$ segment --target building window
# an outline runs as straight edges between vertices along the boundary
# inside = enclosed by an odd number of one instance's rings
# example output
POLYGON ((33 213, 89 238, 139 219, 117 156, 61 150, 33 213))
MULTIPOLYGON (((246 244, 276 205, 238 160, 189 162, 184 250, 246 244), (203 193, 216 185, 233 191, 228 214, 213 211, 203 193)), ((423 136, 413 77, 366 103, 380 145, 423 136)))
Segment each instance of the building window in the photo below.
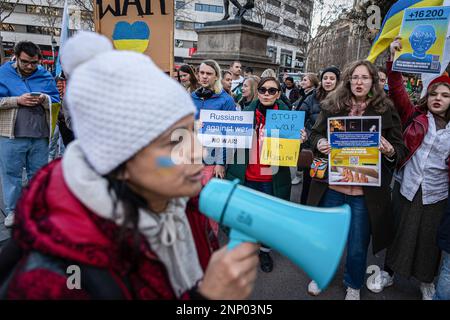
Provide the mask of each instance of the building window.
POLYGON ((195 29, 199 29, 204 27, 204 23, 200 23, 196 22, 195 24, 194 22, 194 27, 195 29))
POLYGON ((15 25, 6 23, 2 23, 0 26, 1 26, 1 31, 6 31, 15 32, 15 25))
POLYGON ((195 6, 195 11, 207 12, 216 13, 222 13, 224 12, 223 8, 224 10, 223 6, 219 6, 213 5, 204 4, 196 3, 195 6))
POLYGON ((293 14, 296 14, 297 13, 297 9, 294 7, 287 4, 285 4, 285 9, 288 13, 289 12, 293 14))
POLYGON ((293 52, 289 51, 282 50, 281 55, 281 59, 280 63, 282 66, 291 67, 292 65, 292 53, 293 52))
POLYGON ((186 5, 185 1, 176 1, 176 9, 184 9, 185 5, 186 5))
POLYGON ((298 29, 301 31, 303 31, 307 33, 309 33, 309 28, 307 26, 303 25, 299 24, 301 25, 298 25, 298 29))
POLYGON ((286 19, 284 19, 283 24, 293 29, 295 29, 295 23, 286 19))
POLYGON ((266 15, 265 15, 267 20, 268 20, 278 23, 280 22, 280 17, 277 16, 270 13, 266 13, 266 15))
POLYGON ((268 0, 268 3, 279 8, 281 7, 281 1, 275 0, 268 0))
POLYGON ((60 33, 61 29, 57 28, 46 27, 38 26, 27 26, 27 33, 32 33, 36 34, 49 35, 60 36, 60 33))
POLYGON ((184 22, 182 21, 176 21, 175 24, 176 29, 184 29, 184 22))
POLYGON ((49 7, 41 6, 27 5, 27 13, 36 14, 40 14, 48 16, 57 16, 59 17, 63 15, 63 9, 61 8, 49 7))
POLYGON ((276 47, 268 46, 267 49, 267 56, 273 61, 271 62, 276 62, 277 49, 276 47))
POLYGON ((306 12, 302 10, 300 10, 299 13, 300 16, 306 19, 309 19, 309 14, 306 12))

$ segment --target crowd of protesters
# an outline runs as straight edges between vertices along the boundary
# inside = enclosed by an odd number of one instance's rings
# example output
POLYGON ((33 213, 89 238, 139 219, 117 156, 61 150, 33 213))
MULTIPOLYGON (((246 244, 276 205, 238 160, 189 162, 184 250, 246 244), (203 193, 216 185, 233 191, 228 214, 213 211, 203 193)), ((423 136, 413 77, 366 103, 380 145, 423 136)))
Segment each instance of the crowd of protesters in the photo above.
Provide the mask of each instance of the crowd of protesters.
MULTIPOLYGON (((351 221, 347 244, 343 282, 346 300, 359 300, 363 286, 376 294, 393 284, 397 275, 418 280, 423 300, 450 299, 450 215, 448 162, 450 154, 450 78, 445 73, 428 86, 426 95, 415 104, 404 85, 401 73, 392 71, 392 56, 401 46, 398 38, 390 46, 391 56, 384 69, 367 61, 354 61, 341 70, 335 66, 325 66, 319 73, 306 73, 298 84, 286 73, 281 84, 275 70, 267 69, 259 75, 235 60, 224 71, 215 60, 205 60, 197 66, 183 65, 177 69, 174 81, 157 68, 149 58, 140 54, 113 50, 111 42, 101 35, 82 32, 70 39, 62 49, 61 58, 65 74, 54 78, 38 64, 41 58, 39 47, 30 42, 17 43, 14 60, 0 67, 0 174, 6 213, 5 226, 14 228, 14 237, 1 252, 0 260, 0 299, 235 299, 248 298, 255 284, 258 266, 266 274, 276 268, 268 246, 246 243, 234 250, 220 249, 218 241, 219 226, 198 211, 198 193, 213 178, 238 180, 241 185, 290 202, 292 185, 301 182, 301 204, 319 207, 334 207, 347 204, 351 207, 351 221), (380 117, 381 186, 338 186, 310 176, 312 158, 327 158, 331 151, 327 124, 329 117, 380 117), (188 154, 175 153, 180 159, 171 159, 174 149, 197 144, 194 122, 199 120, 201 110, 244 111, 254 112, 254 137, 251 148, 243 150, 208 148, 188 154), (305 129, 301 131, 300 164, 296 168, 270 166, 259 163, 268 109, 305 112, 305 129), (82 290, 67 290, 64 268, 71 264, 79 264, 87 276, 82 290), (381 272, 365 284, 369 243, 374 254, 386 249, 386 258, 381 272), (172 141, 171 134, 180 127, 190 134, 179 141, 172 141), (24 170, 29 185, 22 191, 24 170), (8 264, 12 267, 6 274, 1 267, 8 264)), ((322 294, 318 284, 312 279, 305 290, 315 296, 322 294)), ((364 181, 364 175, 355 173, 352 179, 364 181)))

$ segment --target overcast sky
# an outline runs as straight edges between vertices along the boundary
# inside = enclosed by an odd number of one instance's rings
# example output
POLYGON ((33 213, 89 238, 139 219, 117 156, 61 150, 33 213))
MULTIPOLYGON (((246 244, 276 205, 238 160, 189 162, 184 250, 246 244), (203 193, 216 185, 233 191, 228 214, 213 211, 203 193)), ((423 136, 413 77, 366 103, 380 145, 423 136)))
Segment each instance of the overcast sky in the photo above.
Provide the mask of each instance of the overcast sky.
MULTIPOLYGON (((323 10, 328 18, 329 14, 334 14, 333 9, 334 8, 336 8, 336 5, 342 10, 346 8, 350 8, 353 4, 353 0, 326 0, 324 1, 325 7, 323 10)), ((316 15, 314 16, 312 22, 313 36, 315 35, 317 27, 320 25, 320 19, 321 15, 315 11, 316 15)))

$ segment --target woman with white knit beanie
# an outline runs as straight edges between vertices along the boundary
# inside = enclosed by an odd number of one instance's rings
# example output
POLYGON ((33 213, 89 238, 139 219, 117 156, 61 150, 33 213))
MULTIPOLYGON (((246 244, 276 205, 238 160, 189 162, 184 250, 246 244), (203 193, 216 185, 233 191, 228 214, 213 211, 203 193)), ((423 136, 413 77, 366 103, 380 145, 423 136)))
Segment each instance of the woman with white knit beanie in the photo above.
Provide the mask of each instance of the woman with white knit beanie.
POLYGON ((116 51, 108 39, 95 33, 81 32, 70 39, 62 49, 61 60, 69 79, 66 96, 76 139, 67 149, 63 159, 54 161, 40 171, 23 194, 17 210, 14 241, 21 249, 23 258, 7 281, 0 286, 0 292, 10 299, 183 299, 196 298, 219 299, 241 299, 250 296, 256 277, 258 260, 258 245, 246 243, 231 251, 223 248, 213 254, 212 249, 218 248, 217 239, 212 238, 207 218, 199 213, 196 198, 201 188, 202 153, 193 131, 195 107, 185 90, 156 67, 149 57, 134 52, 116 51), (66 271, 71 266, 78 266, 82 282, 73 281, 66 271))

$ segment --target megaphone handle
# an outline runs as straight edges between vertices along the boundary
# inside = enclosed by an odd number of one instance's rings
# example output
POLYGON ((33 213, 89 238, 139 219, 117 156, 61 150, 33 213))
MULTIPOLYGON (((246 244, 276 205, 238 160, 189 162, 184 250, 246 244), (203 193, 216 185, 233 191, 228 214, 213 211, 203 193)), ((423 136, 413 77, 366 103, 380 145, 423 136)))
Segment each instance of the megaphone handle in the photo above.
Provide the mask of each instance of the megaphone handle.
POLYGON ((248 242, 257 243, 257 240, 248 236, 247 235, 236 230, 232 229, 230 233, 230 240, 227 246, 230 251, 243 242, 248 242))

